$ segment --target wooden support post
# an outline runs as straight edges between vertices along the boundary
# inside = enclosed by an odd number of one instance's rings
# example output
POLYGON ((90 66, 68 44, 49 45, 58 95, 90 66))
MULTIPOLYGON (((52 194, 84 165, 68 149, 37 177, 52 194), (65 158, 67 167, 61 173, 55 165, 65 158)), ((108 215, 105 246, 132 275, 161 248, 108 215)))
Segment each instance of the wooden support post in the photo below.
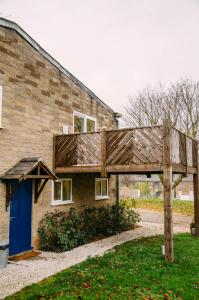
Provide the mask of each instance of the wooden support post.
POLYGON ((102 166, 101 172, 101 176, 103 177, 107 177, 106 164, 106 131, 105 127, 103 127, 101 133, 101 168, 102 166))
POLYGON ((165 120, 163 126, 163 176, 164 198, 164 227, 165 249, 165 260, 171 262, 173 262, 174 257, 173 252, 173 227, 172 206, 172 166, 171 133, 171 124, 169 120, 165 120))
POLYGON ((185 177, 189 176, 188 175, 188 156, 187 141, 187 137, 185 134, 185 154, 186 166, 186 170, 185 177))
POLYGON ((197 170, 197 174, 193 174, 193 180, 194 198, 194 215, 195 231, 195 235, 199 237, 199 167, 198 150, 198 144, 197 142, 196 151, 196 156, 197 170))
POLYGON ((6 204, 5 207, 7 212, 8 210, 8 209, 10 202, 11 198, 10 200, 11 196, 11 186, 10 182, 6 182, 6 204))
POLYGON ((34 197, 35 195, 34 203, 37 203, 38 201, 38 199, 46 184, 48 180, 49 179, 44 179, 43 183, 40 185, 41 181, 35 180, 35 193, 34 197))

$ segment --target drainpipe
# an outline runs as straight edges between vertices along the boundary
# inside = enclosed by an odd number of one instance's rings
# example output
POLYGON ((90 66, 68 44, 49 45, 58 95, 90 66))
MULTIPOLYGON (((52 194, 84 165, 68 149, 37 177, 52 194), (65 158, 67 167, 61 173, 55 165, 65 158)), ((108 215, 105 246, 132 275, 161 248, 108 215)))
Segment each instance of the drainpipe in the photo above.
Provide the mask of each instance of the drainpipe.
MULTIPOLYGON (((119 205, 120 195, 120 191, 119 193, 120 187, 120 180, 119 175, 116 175, 116 205, 119 205)), ((122 116, 121 114, 116 112, 115 114, 114 112, 114 116, 116 123, 116 127, 118 130, 119 126, 119 118, 123 117, 122 116)))

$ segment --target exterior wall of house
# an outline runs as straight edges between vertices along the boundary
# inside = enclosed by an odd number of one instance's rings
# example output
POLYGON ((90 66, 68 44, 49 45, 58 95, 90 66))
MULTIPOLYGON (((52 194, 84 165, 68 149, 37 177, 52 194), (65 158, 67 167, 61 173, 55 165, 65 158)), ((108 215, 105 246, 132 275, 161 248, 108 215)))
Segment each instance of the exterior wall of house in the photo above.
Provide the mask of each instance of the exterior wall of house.
MULTIPOLYGON (((113 112, 94 99, 74 83, 49 62, 15 31, 0 26, 0 83, 3 87, 3 99, 2 128, 0 128, 0 176, 15 165, 20 159, 27 157, 42 157, 49 168, 52 168, 53 156, 53 134, 63 134, 63 125, 69 125, 69 133, 73 131, 73 111, 77 111, 91 116, 97 118, 97 128, 104 126, 108 128, 115 127, 116 125, 113 112)), ((37 242, 37 230, 39 221, 46 211, 57 209, 68 210, 71 206, 81 209, 85 206, 91 205, 92 206, 115 201, 115 177, 110 178, 110 199, 102 201, 94 201, 94 194, 95 187, 94 180, 94 175, 74 175, 73 184, 73 192, 74 204, 55 207, 51 207, 51 183, 49 182, 42 193, 37 204, 33 204, 33 232, 32 237, 35 245, 37 242)), ((9 212, 5 212, 5 184, 0 181, 0 240, 8 238, 9 226, 9 212)))

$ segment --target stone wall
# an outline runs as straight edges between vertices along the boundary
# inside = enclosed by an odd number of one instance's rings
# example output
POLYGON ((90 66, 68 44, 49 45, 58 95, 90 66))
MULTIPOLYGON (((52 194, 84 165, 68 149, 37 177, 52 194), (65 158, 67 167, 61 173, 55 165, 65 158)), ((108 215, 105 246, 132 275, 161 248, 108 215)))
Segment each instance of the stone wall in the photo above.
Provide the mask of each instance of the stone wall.
MULTIPOLYGON (((69 125, 69 132, 73 132, 73 111, 77 111, 91 116, 97 118, 97 128, 104 126, 108 128, 115 127, 116 123, 112 111, 107 109, 104 105, 96 101, 49 62, 17 33, 13 30, 0 27, 0 83, 3 87, 3 102, 2 127, 0 130, 0 176, 2 175, 22 158, 34 156, 43 158, 47 165, 52 169, 53 153, 53 134, 62 134, 64 125, 69 125)), ((94 200, 94 176, 76 175, 73 182, 73 189, 75 202, 73 206, 80 209, 86 205, 100 205, 107 201, 98 202, 94 200)), ((56 209, 50 205, 51 197, 51 183, 49 182, 42 193, 37 204, 33 204, 33 240, 37 240, 37 231, 38 223, 45 211, 56 209)), ((5 185, 0 181, 0 240, 8 238, 9 224, 9 212, 5 212, 5 185)), ((115 180, 113 176, 110 180, 111 199, 107 202, 115 201, 115 180)), ((71 205, 66 205, 58 208, 68 210, 71 205)))

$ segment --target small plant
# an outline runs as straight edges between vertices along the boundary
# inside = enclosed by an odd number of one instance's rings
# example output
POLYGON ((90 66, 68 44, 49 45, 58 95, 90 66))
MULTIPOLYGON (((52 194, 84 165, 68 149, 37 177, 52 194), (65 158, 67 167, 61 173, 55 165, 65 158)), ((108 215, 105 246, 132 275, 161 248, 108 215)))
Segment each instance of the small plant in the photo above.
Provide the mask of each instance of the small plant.
POLYGON ((57 211, 45 214, 44 218, 41 220, 38 231, 40 236, 41 246, 43 250, 59 252, 68 250, 91 241, 118 233, 130 229, 134 228, 135 224, 140 221, 139 215, 125 204, 121 204, 119 205, 109 205, 97 208, 89 208, 78 214, 75 209, 70 209, 69 213, 61 211, 57 211))

